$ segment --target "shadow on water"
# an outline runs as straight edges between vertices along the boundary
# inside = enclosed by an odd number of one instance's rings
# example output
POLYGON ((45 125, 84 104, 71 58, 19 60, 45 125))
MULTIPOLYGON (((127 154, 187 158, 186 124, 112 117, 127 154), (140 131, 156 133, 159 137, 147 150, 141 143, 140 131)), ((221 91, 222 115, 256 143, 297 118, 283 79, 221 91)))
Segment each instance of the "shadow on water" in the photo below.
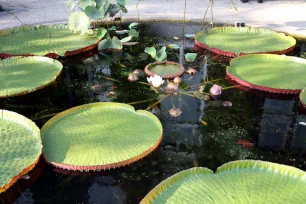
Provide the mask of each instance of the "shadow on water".
MULTIPOLYGON (((300 122, 306 122, 306 116, 299 112, 299 103, 296 96, 273 95, 244 88, 224 90, 222 96, 215 100, 205 101, 186 95, 182 95, 170 97, 163 101, 155 108, 155 112, 162 122, 164 130, 164 137, 161 145, 149 156, 131 165, 121 168, 104 172, 79 173, 55 169, 41 161, 43 168, 39 165, 29 175, 34 180, 23 187, 18 187, 25 181, 21 180, 8 191, 0 196, 0 202, 34 203, 137 203, 154 187, 162 180, 182 170, 196 166, 204 166, 214 170, 219 166, 229 161, 241 159, 257 159, 287 164, 306 170, 306 165, 304 160, 306 144, 306 127, 300 122), (174 106, 182 110, 183 114, 176 118, 169 117, 168 110, 174 106), (221 106, 224 101, 232 102, 232 107, 221 106)), ((92 53, 92 57, 84 59, 89 56, 73 58, 64 62, 63 76, 52 85, 42 90, 20 97, 16 97, 0 101, 0 108, 15 111, 35 121, 40 127, 55 114, 71 107, 87 103, 103 101, 126 102, 148 101, 134 105, 136 109, 145 109, 159 97, 148 86, 126 81, 128 74, 135 69, 142 69, 153 60, 142 52, 149 46, 162 46, 174 43, 182 45, 182 39, 181 24, 152 22, 143 25, 139 28, 140 32, 139 44, 124 48, 122 52, 116 52, 104 54, 92 53), (173 40, 174 36, 180 37, 179 41, 173 40), (119 81, 106 80, 106 77, 114 79, 119 81)), ((207 52, 202 53, 208 58, 207 63, 203 63, 203 57, 199 57, 195 63, 184 63, 184 53, 193 52, 193 39, 185 38, 184 47, 178 50, 167 50, 169 60, 184 64, 185 68, 192 67, 198 70, 198 74, 193 76, 186 74, 182 77, 184 82, 187 86, 201 83, 207 76, 210 80, 219 79, 218 84, 224 86, 231 86, 231 82, 225 78, 225 68, 228 63, 226 59, 219 59, 207 52)), ((185 33, 195 33, 201 29, 199 24, 185 24, 185 33)), ((294 55, 299 55, 297 49, 294 55)), ((144 76, 141 81, 147 81, 144 76)), ((200 89, 196 87, 191 90, 200 89)))

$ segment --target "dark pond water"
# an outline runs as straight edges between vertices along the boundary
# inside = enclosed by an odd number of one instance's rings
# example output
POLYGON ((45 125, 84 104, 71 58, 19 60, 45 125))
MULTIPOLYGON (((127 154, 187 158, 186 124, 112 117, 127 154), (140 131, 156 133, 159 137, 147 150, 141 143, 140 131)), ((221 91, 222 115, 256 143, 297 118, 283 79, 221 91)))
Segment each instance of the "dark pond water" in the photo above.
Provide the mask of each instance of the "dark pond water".
MULTIPOLYGON (((217 100, 203 101, 187 95, 181 95, 170 97, 161 102, 155 110, 163 125, 164 131, 164 137, 161 145, 149 156, 140 161, 126 167, 104 172, 82 173, 64 171, 53 168, 41 160, 35 169, 29 174, 31 178, 27 180, 21 180, 6 192, 0 195, 0 203, 100 203, 113 204, 137 203, 153 188, 164 179, 182 170, 196 166, 204 166, 214 170, 219 166, 230 161, 242 159, 257 159, 290 165, 306 170, 305 156, 306 140, 306 129, 299 122, 306 122, 306 115, 302 115, 297 97, 289 97, 233 88, 224 91, 221 97, 217 100), (169 117, 168 112, 173 106, 182 109, 182 115, 176 118, 169 117), (232 101, 232 107, 222 107, 222 101, 232 101), (254 145, 250 149, 238 143, 246 140, 245 144, 254 145)), ((127 103, 147 100, 151 101, 134 105, 136 109, 145 109, 157 99, 156 94, 145 85, 130 83, 126 80, 127 74, 135 69, 142 69, 153 60, 142 52, 148 46, 162 46, 172 43, 183 44, 182 40, 174 41, 173 36, 182 37, 182 24, 150 22, 140 26, 139 30, 141 34, 138 45, 127 47, 121 52, 102 54, 98 54, 83 61, 76 59, 65 62, 63 74, 56 83, 45 89, 29 95, 0 101, 0 108, 15 111, 32 119, 41 127, 53 115, 74 106, 92 102, 105 101, 123 102, 127 103), (105 79, 106 76, 120 81, 119 83, 105 79)), ((225 78, 225 68, 227 64, 224 60, 205 52, 195 63, 184 63, 184 53, 193 51, 193 39, 185 39, 184 48, 177 50, 168 50, 168 60, 179 62, 186 67, 195 67, 199 72, 194 76, 184 74, 183 79, 187 86, 198 84, 208 76, 208 80, 221 79, 217 83, 225 87, 232 86, 225 78), (207 56, 207 64, 204 56, 207 56)), ((186 24, 185 33, 196 33, 201 29, 198 24, 186 24)), ((293 54, 298 55, 303 44, 299 44, 293 54)), ((196 91, 200 88, 196 87, 192 90, 196 91)))

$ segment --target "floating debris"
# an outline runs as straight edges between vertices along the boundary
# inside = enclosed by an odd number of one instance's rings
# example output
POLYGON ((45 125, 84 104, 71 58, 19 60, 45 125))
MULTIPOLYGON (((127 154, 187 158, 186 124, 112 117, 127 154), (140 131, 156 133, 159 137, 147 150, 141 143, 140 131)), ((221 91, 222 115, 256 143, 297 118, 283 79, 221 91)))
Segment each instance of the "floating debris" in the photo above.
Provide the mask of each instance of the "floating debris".
POLYGON ((182 113, 182 111, 181 110, 177 108, 178 109, 175 108, 173 108, 168 111, 168 112, 171 116, 175 118, 176 117, 180 116, 182 113))
POLYGON ((187 71, 186 72, 191 75, 195 75, 197 72, 197 70, 191 67, 188 67, 187 71))

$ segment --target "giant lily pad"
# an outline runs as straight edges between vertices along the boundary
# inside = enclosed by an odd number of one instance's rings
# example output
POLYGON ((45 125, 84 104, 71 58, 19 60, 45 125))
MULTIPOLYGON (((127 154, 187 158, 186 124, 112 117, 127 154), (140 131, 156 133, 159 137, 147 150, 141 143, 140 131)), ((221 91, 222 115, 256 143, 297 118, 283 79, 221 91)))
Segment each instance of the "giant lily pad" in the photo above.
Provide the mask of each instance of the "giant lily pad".
POLYGON ((146 66, 144 70, 147 75, 151 76, 158 75, 162 77, 163 78, 176 78, 174 77, 183 75, 184 71, 184 67, 181 65, 177 63, 168 61, 164 61, 162 62, 158 62, 152 63, 146 66))
POLYGON ((217 27, 209 30, 207 36, 204 31, 198 32, 195 36, 195 47, 198 47, 212 51, 212 52, 230 57, 235 57, 240 55, 260 53, 264 53, 283 54, 289 52, 293 50, 296 43, 295 39, 282 33, 278 33, 267 29, 262 28, 240 27, 217 27))
POLYGON ((249 55, 236 58, 231 61, 229 67, 227 67, 227 75, 238 83, 253 89, 270 92, 271 93, 298 94, 306 85, 305 76, 306 78, 306 60, 301 58, 285 56, 286 55, 260 54, 253 55, 249 55))
POLYGON ((69 30, 67 26, 61 25, 43 26, 41 25, 36 27, 32 26, 28 26, 0 31, 0 58, 7 55, 37 55, 41 56, 49 54, 55 54, 61 56, 69 56, 79 54, 86 51, 96 48, 98 43, 100 39, 93 35, 81 35, 78 33, 74 33, 69 30))
POLYGON ((60 74, 63 67, 59 61, 51 59, 51 58, 35 56, 29 57, 13 57, 6 59, 0 60, 0 98, 10 97, 15 96, 26 94, 35 91, 44 87, 50 84, 55 81, 58 75, 60 74))
POLYGON ((246 160, 239 160, 241 161, 230 162, 219 167, 215 174, 211 169, 200 167, 192 168, 178 173, 162 182, 157 186, 140 202, 141 204, 150 203, 174 204, 181 203, 201 203, 210 204, 208 203, 225 204, 233 203, 250 204, 267 203, 272 204, 289 203, 293 204, 302 203, 306 200, 306 196, 305 192, 306 188, 306 172, 293 167, 269 162, 246 160))
POLYGON ((126 104, 106 102, 96 103, 88 104, 72 108, 57 115, 48 121, 43 127, 41 132, 44 147, 43 153, 47 161, 53 165, 64 169, 85 171, 92 170, 104 170, 123 166, 134 162, 146 156, 158 146, 162 138, 162 126, 159 120, 152 113, 142 110, 135 111, 133 107, 126 104))
POLYGON ((306 88, 305 88, 301 91, 300 95, 300 99, 304 107, 306 108, 306 88))
POLYGON ((42 148, 39 128, 35 124, 35 123, 25 117, 14 112, 9 111, 5 110, 0 110, 0 150, 1 148, 0 157, 0 193, 3 192, 11 186, 23 175, 32 170, 39 159, 42 151, 42 148))

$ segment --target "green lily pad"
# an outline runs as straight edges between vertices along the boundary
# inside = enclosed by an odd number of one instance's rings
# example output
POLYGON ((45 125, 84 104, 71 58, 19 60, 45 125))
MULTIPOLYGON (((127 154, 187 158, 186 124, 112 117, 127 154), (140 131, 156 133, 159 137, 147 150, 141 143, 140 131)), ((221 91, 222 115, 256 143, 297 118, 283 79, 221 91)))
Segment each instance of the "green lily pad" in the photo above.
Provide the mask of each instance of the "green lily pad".
POLYGON ((186 52, 185 57, 186 62, 194 62, 197 56, 197 53, 187 53, 186 52))
POLYGON ((230 62, 230 66, 227 69, 227 75, 238 83, 251 88, 269 92, 274 93, 294 94, 298 94, 302 89, 306 87, 306 83, 305 79, 306 75, 306 60, 301 58, 287 56, 283 55, 263 54, 254 54, 252 55, 242 56, 234 59, 230 62))
POLYGON ((0 156, 0 193, 5 191, 17 181, 22 175, 27 174, 31 170, 32 170, 39 159, 42 151, 42 147, 39 128, 32 121, 25 117, 14 112, 9 111, 0 109, 0 147, 1 151, 0 156))
POLYGON ((106 102, 88 104, 72 108, 61 113, 52 118, 43 126, 41 131, 43 144, 44 145, 43 152, 48 162, 57 167, 73 170, 104 170, 123 166, 134 162, 146 156, 156 148, 161 141, 163 132, 161 124, 157 117, 147 111, 141 110, 135 111, 133 107, 126 104, 106 102))
POLYGON ((189 203, 207 203, 226 204, 233 203, 250 204, 267 203, 272 204, 289 203, 293 204, 302 203, 306 200, 306 196, 305 192, 306 188, 306 172, 293 167, 269 162, 249 160, 241 160, 227 163, 218 168, 216 173, 207 168, 197 167, 182 171, 167 179, 162 182, 151 191, 140 203, 143 204, 149 203, 153 204, 158 203, 166 204, 189 203))
POLYGON ((300 95, 300 99, 304 107, 306 107, 306 88, 305 88, 301 91, 300 95))
POLYGON ((296 41, 293 37, 287 36, 283 33, 279 33, 266 29, 261 28, 243 27, 217 27, 209 30, 207 36, 203 31, 199 32, 195 35, 196 45, 202 48, 208 49, 215 53, 232 57, 237 55, 235 53, 247 54, 256 53, 269 53, 282 54, 286 53, 290 51, 295 47, 296 41))
POLYGON ((38 55, 42 56, 51 53, 55 53, 61 56, 68 55, 68 51, 70 55, 71 55, 96 44, 101 40, 94 35, 85 35, 75 34, 70 31, 67 26, 61 25, 43 26, 41 25, 36 27, 34 26, 28 26, 5 30, 6 31, 0 31, 0 53, 15 55, 22 55, 29 54, 38 55))
POLYGON ((31 57, 13 57, 6 59, 0 61, 0 98, 4 98, 26 94, 42 88, 50 84, 55 81, 57 77, 61 72, 63 65, 58 61, 50 58, 44 57, 35 56, 31 57))
POLYGON ((184 71, 184 67, 181 65, 177 63, 168 61, 164 61, 162 62, 158 62, 152 63, 146 66, 144 70, 147 75, 151 76, 158 75, 162 77, 163 78, 176 78, 174 77, 183 75, 184 71))

